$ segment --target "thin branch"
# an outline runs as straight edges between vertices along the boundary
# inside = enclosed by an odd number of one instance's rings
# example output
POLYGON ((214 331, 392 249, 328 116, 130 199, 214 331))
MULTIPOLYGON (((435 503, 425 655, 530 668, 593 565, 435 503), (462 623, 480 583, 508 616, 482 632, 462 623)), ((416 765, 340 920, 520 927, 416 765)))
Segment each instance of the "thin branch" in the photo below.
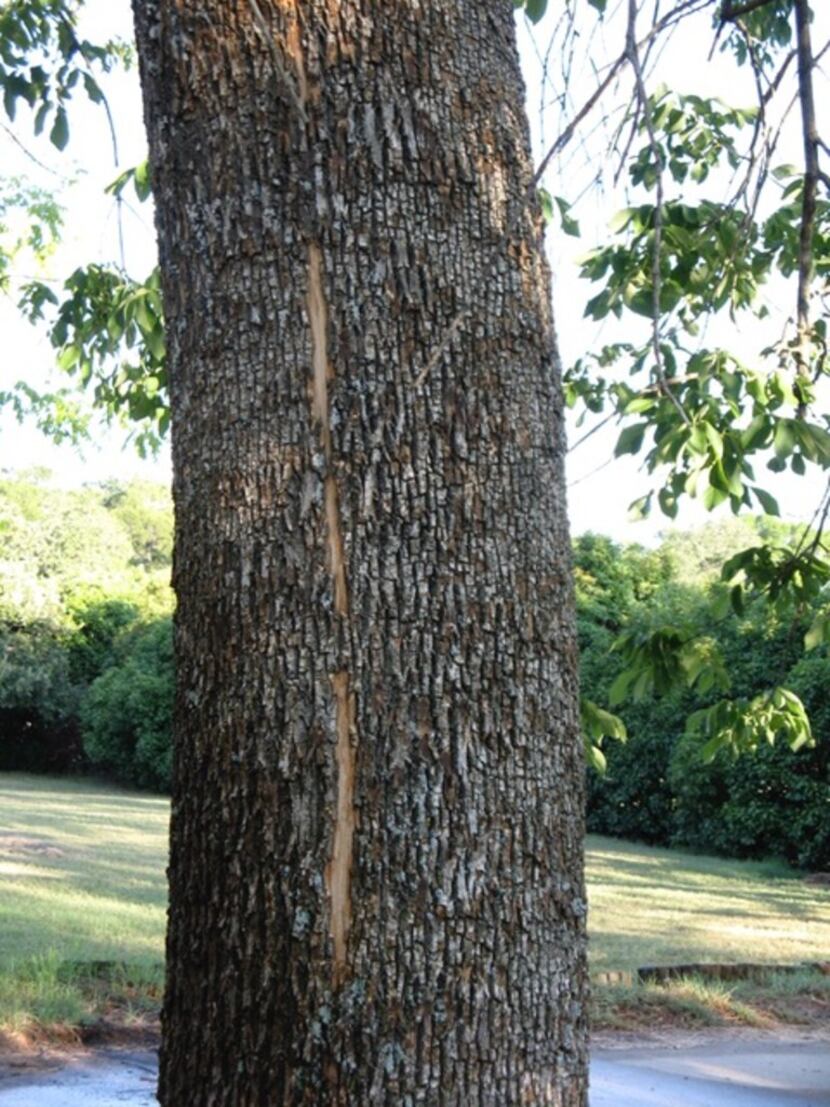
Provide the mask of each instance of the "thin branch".
POLYGON ((671 400, 686 426, 690 426, 690 420, 683 407, 668 385, 663 364, 660 342, 661 257, 663 209, 664 205, 663 178, 664 167, 663 156, 657 140, 647 91, 644 82, 636 37, 636 25, 637 11, 636 0, 629 0, 626 40, 626 55, 634 72, 638 97, 656 166, 656 195, 654 211, 654 237, 652 263, 652 348, 656 369, 663 393, 671 400))
POLYGON ((47 165, 28 149, 26 145, 22 142, 6 124, 0 122, 0 127, 12 141, 30 160, 40 168, 64 181, 68 181, 72 179, 47 165))
POLYGON ((747 14, 776 2, 776 0, 745 0, 744 3, 733 6, 729 0, 725 0, 721 13, 721 22, 733 21, 747 14))
POLYGON ((814 555, 819 546, 823 545, 821 541, 828 518, 830 514, 830 479, 828 481, 823 500, 823 506, 817 526, 815 535, 811 543, 808 551, 810 556, 814 555))
POLYGON ((815 534, 807 552, 812 555, 819 545, 830 510, 830 479, 829 477, 826 486, 818 505, 810 522, 806 525, 793 554, 792 561, 796 560, 806 548, 811 535, 815 529, 815 534))
POLYGON ((537 184, 544 174, 554 156, 569 143, 578 125, 590 112, 609 86, 626 60, 626 55, 622 54, 614 62, 605 78, 549 148, 539 165, 534 175, 533 183, 537 184))
MULTIPOLYGON (((795 0, 798 60, 799 95, 801 106, 805 167, 798 259, 797 321, 797 341, 796 356, 799 377, 809 384, 809 332, 810 328, 809 305, 813 266, 812 252, 816 211, 817 188, 820 177, 818 157, 818 134, 816 122, 812 76, 813 60, 810 30, 810 15, 807 0, 795 0)), ((807 403, 799 401, 798 415, 804 417, 807 403)))
POLYGON ((613 454, 612 456, 592 470, 568 483, 567 487, 570 489, 594 476, 618 460, 613 454))
POLYGON ((794 48, 788 54, 778 71, 775 77, 764 94, 763 100, 765 107, 777 91, 790 65, 797 56, 797 52, 794 48))
MULTIPOLYGON (((120 163, 117 133, 113 116, 107 97, 102 92, 102 101, 108 124, 112 147, 114 166, 116 173, 120 167, 120 163)), ((126 270, 126 260, 123 225, 123 217, 122 198, 119 191, 115 198, 120 260, 122 269, 126 270)))
MULTIPOLYGON (((628 48, 611 63, 608 73, 565 129, 561 132, 542 159, 534 177, 534 183, 538 183, 555 155, 569 143, 578 125, 592 109, 612 82, 621 68, 629 58, 628 48)), ((659 34, 668 27, 693 11, 702 9, 708 6, 711 0, 683 0, 656 23, 637 45, 639 49, 645 47, 659 34)))
POLYGON ((619 413, 615 410, 606 416, 568 447, 568 453, 572 453, 580 446, 590 439, 590 438, 614 419, 619 418, 619 413))

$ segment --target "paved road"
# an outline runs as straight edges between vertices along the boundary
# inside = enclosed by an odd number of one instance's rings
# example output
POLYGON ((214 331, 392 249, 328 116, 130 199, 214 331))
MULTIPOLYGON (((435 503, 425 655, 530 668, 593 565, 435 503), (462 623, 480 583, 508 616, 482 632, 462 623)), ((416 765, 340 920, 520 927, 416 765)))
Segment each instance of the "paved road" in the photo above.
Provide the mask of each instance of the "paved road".
POLYGON ((823 1107, 830 1104, 830 1041, 776 1042, 758 1040, 714 1042, 683 1049, 652 1048, 627 1050, 593 1051, 591 1067, 590 1107, 776 1107, 823 1107))
POLYGON ((0 1104, 4 1107, 158 1107, 155 1092, 157 1073, 157 1060, 154 1053, 144 1052, 127 1053, 115 1050, 96 1053, 93 1059, 85 1057, 62 1067, 50 1067, 37 1074, 23 1072, 19 1075, 4 1073, 0 1079, 0 1104))
MULTIPOLYGON (((720 1041, 682 1049, 650 1048, 599 1050, 592 1055, 590 1107, 797 1107, 830 1107, 830 1042, 720 1041)), ((154 1094, 156 1069, 154 1054, 109 1051, 92 1060, 87 1059, 37 1074, 0 1075, 0 1107, 152 1107, 156 1102, 154 1094)))

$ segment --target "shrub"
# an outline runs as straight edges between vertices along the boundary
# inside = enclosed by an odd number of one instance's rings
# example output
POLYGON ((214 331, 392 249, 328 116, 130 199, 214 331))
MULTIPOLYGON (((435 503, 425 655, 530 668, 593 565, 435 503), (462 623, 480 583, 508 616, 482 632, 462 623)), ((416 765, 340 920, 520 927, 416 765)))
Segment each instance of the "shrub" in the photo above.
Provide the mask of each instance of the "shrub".
POLYGON ((669 780, 675 798, 673 843, 739 857, 781 856, 801 868, 822 869, 830 868, 830 661, 825 656, 804 657, 782 681, 803 699, 811 715, 816 739, 816 748, 793 751, 781 744, 759 746, 755 753, 736 759, 723 751, 708 765, 700 762, 699 743, 684 737, 677 744, 672 759, 669 780))
POLYGON ((83 760, 76 719, 79 691, 71 679, 67 655, 61 634, 50 624, 32 623, 25 626, 0 625, 0 771, 64 772, 79 768, 83 760))
POLYGON ((154 789, 167 790, 170 784, 171 758, 171 731, 173 692, 173 657, 171 620, 167 617, 128 632, 118 644, 120 659, 93 682, 81 706, 81 724, 84 750, 90 762, 125 782, 154 789))
POLYGON ((654 844, 668 844, 672 831, 673 803, 668 778, 671 753, 677 734, 684 724, 684 709, 678 705, 678 697, 673 696, 628 706, 623 713, 629 736, 625 744, 607 743, 605 749, 609 767, 604 777, 590 772, 588 782, 587 823, 589 831, 654 844))

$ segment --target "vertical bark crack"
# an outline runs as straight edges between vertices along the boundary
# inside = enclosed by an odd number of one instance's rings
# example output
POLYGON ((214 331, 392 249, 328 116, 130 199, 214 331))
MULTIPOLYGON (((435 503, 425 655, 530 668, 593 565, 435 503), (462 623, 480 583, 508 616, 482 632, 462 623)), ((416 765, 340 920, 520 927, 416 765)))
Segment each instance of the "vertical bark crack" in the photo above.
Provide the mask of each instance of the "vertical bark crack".
POLYGON ((320 249, 316 243, 310 243, 308 251, 308 282, 307 305, 311 334, 312 356, 311 403, 312 417, 319 424, 321 444, 327 468, 324 486, 324 500, 328 539, 329 565, 334 584, 335 609, 339 615, 348 616, 348 599, 337 483, 332 470, 332 448, 328 396, 328 382, 334 376, 327 355, 327 308, 322 283, 322 263, 320 249))
POLYGON ((342 670, 332 676, 336 708, 338 791, 332 857, 326 873, 331 905, 331 930, 334 948, 333 981, 336 987, 342 982, 346 971, 346 951, 351 919, 351 873, 355 819, 354 795, 355 753, 351 739, 351 733, 354 723, 354 697, 350 690, 350 679, 348 671, 342 670))
MULTIPOLYGON (((349 670, 340 670, 331 676, 335 707, 336 757, 338 783, 331 856, 325 875, 330 904, 330 928, 333 945, 333 984, 337 987, 346 974, 348 937, 351 920, 351 877, 355 815, 354 797, 355 753, 352 741, 355 717, 349 670)), ((329 360, 327 339, 328 311, 322 276, 322 255, 319 245, 312 241, 308 247, 307 311, 311 338, 311 367, 310 400, 312 419, 319 428, 320 442, 326 465, 324 496, 329 568, 333 582, 335 611, 339 617, 348 618, 349 603, 338 487, 334 471, 328 388, 334 373, 329 360)), ((287 25, 286 48, 296 68, 298 98, 306 121, 309 88, 304 61, 298 14, 296 5, 287 25)))
MULTIPOLYGON (((342 669, 332 676, 335 705, 336 751, 338 782, 332 853, 326 872, 326 881, 330 899, 331 931, 334 949, 333 979, 336 986, 345 975, 347 945, 351 916, 351 872, 355 819, 354 796, 355 756, 352 740, 355 712, 349 672, 342 669)), ((312 349, 311 404, 312 417, 319 427, 320 438, 327 469, 324 488, 324 496, 329 566, 333 582, 335 609, 339 616, 348 617, 349 603, 337 482, 332 469, 333 457, 328 396, 328 386, 333 374, 327 351, 327 306, 322 283, 322 253, 316 243, 310 243, 308 253, 308 284, 307 303, 312 349)))

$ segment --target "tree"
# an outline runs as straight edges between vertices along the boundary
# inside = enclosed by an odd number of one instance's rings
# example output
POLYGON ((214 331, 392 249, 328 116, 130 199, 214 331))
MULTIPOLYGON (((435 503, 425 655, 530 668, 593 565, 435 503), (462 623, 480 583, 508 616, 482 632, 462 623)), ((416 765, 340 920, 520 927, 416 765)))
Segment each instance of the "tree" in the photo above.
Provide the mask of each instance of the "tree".
MULTIPOLYGON (((552 19, 536 28, 543 79, 542 99, 558 106, 557 134, 534 176, 541 186, 576 135, 589 138, 592 113, 605 117, 606 148, 593 147, 590 162, 597 180, 625 181, 627 208, 615 217, 610 235, 583 259, 582 277, 601 286, 585 307, 590 319, 623 318, 622 339, 584 352, 565 373, 565 400, 588 417, 605 412, 571 448, 577 448, 612 419, 622 423, 615 454, 642 454, 652 487, 630 505, 635 518, 657 509, 673 520, 684 497, 695 498, 710 510, 724 503, 734 512, 758 509, 775 516, 780 508, 757 464, 808 476, 830 465, 830 416, 819 408, 827 374, 826 341, 830 223, 820 112, 819 63, 830 45, 820 41, 822 9, 808 0, 683 0, 663 11, 632 0, 609 8, 605 0, 560 5, 541 0, 514 0, 535 24, 549 11, 552 19), (736 108, 714 97, 657 86, 651 69, 665 42, 690 21, 713 41, 700 54, 719 52, 750 74, 755 104, 736 108), (707 327, 710 319, 750 319, 752 332, 768 311, 766 300, 791 300, 792 316, 753 361, 707 327), (775 164, 786 119, 798 108, 804 165, 775 164), (572 69, 575 57, 586 57, 591 87, 575 91, 572 69), (600 38, 610 44, 607 57, 595 48, 600 38), (595 35, 597 19, 605 22, 605 35, 595 35)), ((167 367, 158 272, 141 281, 126 272, 122 265, 89 264, 69 276, 62 303, 43 281, 26 282, 21 302, 36 320, 58 305, 50 327, 60 366, 94 391, 95 406, 110 418, 126 418, 141 451, 158 443, 169 423, 167 367)), ((36 108, 35 129, 54 117, 51 140, 61 147, 68 139, 66 104, 75 83, 106 104, 92 71, 130 53, 121 43, 97 47, 79 38, 73 20, 83 0, 52 0, 32 13, 32 0, 14 0, 0 21, 0 31, 16 45, 1 56, 0 81, 10 116, 19 99, 36 108), (33 49, 50 64, 26 68, 33 49)), ((763 594, 773 606, 795 602, 813 608, 804 648, 816 648, 830 633, 825 587, 830 571, 823 531, 830 507, 826 486, 809 533, 783 547, 767 539, 727 565, 736 615, 747 597, 763 594)), ((709 744, 748 750, 768 722, 767 700, 779 698, 782 732, 795 742, 811 741, 809 723, 797 696, 774 687, 753 706, 726 699, 703 724, 709 744)), ((0 399, 35 417, 51 434, 76 437, 85 431, 85 415, 66 391, 39 397, 24 380, 0 399)), ((693 645, 679 635, 670 642, 660 633, 629 651, 630 688, 670 650, 676 657, 670 670, 680 673, 693 645)), ((560 175, 566 196, 540 190, 543 212, 567 235, 579 234, 579 184, 568 166, 560 175)), ((39 193, 15 187, 12 201, 34 221, 29 241, 35 251, 59 231, 60 217, 39 193)), ((603 766, 602 738, 625 735, 620 719, 583 700, 583 724, 590 763, 603 766)), ((142 200, 150 193, 147 163, 123 172, 109 189, 121 205, 128 184, 142 200)))
POLYGON ((511 8, 503 2, 378 5, 362 0, 293 4, 145 1, 134 6, 156 208, 170 368, 176 519, 176 692, 170 912, 160 1102, 339 1104, 416 1102, 579 1105, 586 1101, 585 904, 581 867, 583 789, 577 702, 576 648, 563 488, 562 407, 511 8))

